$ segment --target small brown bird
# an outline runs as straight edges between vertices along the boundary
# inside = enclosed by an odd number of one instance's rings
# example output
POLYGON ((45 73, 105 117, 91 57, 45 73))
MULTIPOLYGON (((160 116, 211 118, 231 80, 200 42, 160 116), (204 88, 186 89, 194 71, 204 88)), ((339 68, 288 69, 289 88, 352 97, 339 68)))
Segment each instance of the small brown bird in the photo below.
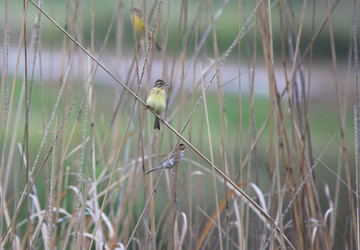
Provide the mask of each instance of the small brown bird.
MULTIPOLYGON (((165 110, 166 106, 166 95, 165 88, 167 85, 167 83, 161 79, 158 79, 155 83, 155 85, 151 90, 146 102, 147 106, 154 110, 155 113, 159 115, 165 110)), ((160 121, 156 116, 155 118, 154 129, 156 129, 160 130, 160 121)))
POLYGON ((185 146, 184 144, 180 144, 176 150, 169 156, 169 155, 164 158, 159 164, 158 166, 152 169, 145 173, 147 174, 156 170, 164 168, 169 169, 172 173, 173 171, 173 167, 174 167, 180 163, 184 156, 185 146))

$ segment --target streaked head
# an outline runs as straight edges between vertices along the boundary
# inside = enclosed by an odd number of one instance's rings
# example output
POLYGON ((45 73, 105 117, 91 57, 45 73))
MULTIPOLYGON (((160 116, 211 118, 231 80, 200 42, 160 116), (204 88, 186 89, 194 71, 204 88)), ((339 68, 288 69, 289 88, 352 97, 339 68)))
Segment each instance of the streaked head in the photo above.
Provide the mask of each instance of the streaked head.
POLYGON ((160 79, 158 79, 155 83, 155 85, 153 85, 157 88, 159 88, 163 89, 167 84, 164 80, 160 79))
POLYGON ((187 148, 186 147, 184 144, 180 144, 179 146, 179 150, 182 151, 183 151, 187 148))
POLYGON ((131 13, 136 15, 134 16, 142 17, 142 13, 140 9, 136 7, 135 6, 134 8, 130 9, 131 13))

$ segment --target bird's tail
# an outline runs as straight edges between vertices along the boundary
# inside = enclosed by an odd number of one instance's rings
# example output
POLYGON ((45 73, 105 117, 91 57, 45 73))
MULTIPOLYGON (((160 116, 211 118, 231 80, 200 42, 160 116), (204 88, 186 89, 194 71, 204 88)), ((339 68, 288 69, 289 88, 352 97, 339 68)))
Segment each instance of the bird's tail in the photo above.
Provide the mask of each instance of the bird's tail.
MULTIPOLYGON (((162 49, 160 45, 159 44, 158 42, 157 44, 156 37, 156 33, 154 37, 153 43, 155 43, 155 46, 158 51, 161 51, 162 49)), ((152 39, 152 34, 153 34, 150 30, 148 33, 148 38, 149 40, 152 39)))
POLYGON ((159 51, 163 50, 162 49, 160 45, 156 42, 155 43, 156 49, 159 51))
POLYGON ((161 130, 160 129, 160 122, 159 118, 155 117, 154 128, 155 129, 161 130))
POLYGON ((145 173, 146 175, 156 170, 158 170, 164 167, 161 165, 159 166, 158 166, 150 170, 145 173))

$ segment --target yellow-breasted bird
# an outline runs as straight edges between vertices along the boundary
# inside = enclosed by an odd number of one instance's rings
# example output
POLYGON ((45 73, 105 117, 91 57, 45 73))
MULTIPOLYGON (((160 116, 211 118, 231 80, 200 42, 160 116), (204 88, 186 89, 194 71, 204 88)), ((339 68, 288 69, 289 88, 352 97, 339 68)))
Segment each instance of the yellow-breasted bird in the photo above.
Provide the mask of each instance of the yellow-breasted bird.
POLYGON ((136 32, 140 33, 138 34, 143 34, 144 32, 145 25, 142 17, 142 13, 141 10, 135 7, 132 9, 131 10, 131 19, 132 23, 135 27, 136 32))
MULTIPOLYGON (((147 106, 154 110, 155 113, 159 115, 165 110, 166 106, 166 95, 165 88, 167 85, 167 83, 161 79, 158 79, 155 83, 154 87, 151 90, 146 102, 147 106)), ((154 129, 156 129, 160 130, 160 121, 156 116, 155 118, 154 129)))
POLYGON ((178 148, 170 155, 166 156, 158 165, 158 166, 152 169, 145 173, 147 174, 153 171, 164 168, 169 169, 172 173, 173 171, 173 167, 174 167, 182 160, 184 156, 184 152, 186 148, 184 144, 179 144, 178 148))
MULTIPOLYGON (((136 32, 143 36, 145 32, 145 24, 143 19, 141 10, 135 7, 132 9, 131 10, 131 19, 132 23, 135 27, 136 32)), ((161 49, 160 45, 156 42, 156 35, 155 33, 154 41, 155 45, 158 50, 162 50, 161 49)), ((149 40, 152 39, 152 34, 149 30, 148 34, 148 38, 149 40)))

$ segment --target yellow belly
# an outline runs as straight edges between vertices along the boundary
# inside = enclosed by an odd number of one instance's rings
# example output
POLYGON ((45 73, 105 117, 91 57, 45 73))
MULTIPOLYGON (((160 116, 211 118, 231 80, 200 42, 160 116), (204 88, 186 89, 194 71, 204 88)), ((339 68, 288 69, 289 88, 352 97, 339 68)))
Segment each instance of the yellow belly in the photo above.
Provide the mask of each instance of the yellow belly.
POLYGON ((164 110, 166 106, 166 98, 165 91, 160 89, 161 90, 152 89, 146 103, 147 103, 147 105, 151 107, 157 114, 161 114, 164 110))
POLYGON ((134 19, 134 23, 136 31, 140 34, 143 34, 145 25, 142 19, 135 15, 134 19))

